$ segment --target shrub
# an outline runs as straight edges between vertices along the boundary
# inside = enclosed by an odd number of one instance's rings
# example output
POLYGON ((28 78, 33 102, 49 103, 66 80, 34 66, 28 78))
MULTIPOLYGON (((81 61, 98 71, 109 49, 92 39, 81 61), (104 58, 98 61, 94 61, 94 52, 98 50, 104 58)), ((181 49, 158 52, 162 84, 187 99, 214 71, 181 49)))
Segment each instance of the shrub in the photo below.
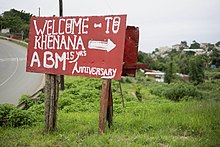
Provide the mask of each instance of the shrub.
POLYGON ((190 59, 189 62, 190 60, 189 73, 189 81, 193 83, 195 85, 197 85, 204 82, 205 75, 204 70, 205 67, 204 66, 205 61, 199 56, 195 56, 195 57, 190 59))
POLYGON ((11 111, 17 108, 13 105, 11 104, 1 104, 0 107, 0 126, 4 126, 7 125, 7 122, 10 111, 11 111))
POLYGON ((27 110, 28 109, 34 105, 36 104, 40 104, 44 103, 45 98, 45 94, 43 93, 41 93, 38 97, 38 99, 33 99, 28 95, 22 95, 20 99, 19 98, 19 103, 23 102, 25 105, 25 107, 23 109, 27 110))
POLYGON ((197 88, 201 90, 208 91, 212 90, 213 91, 219 91, 220 90, 219 86, 219 82, 215 81, 210 81, 212 82, 208 81, 207 82, 199 84, 198 86, 197 84, 197 88))
POLYGON ((140 92, 141 88, 140 87, 136 87, 135 94, 138 100, 141 101, 142 101, 142 94, 140 92))
POLYGON ((71 98, 67 97, 69 98, 63 97, 62 96, 59 100, 58 104, 58 108, 62 110, 65 106, 68 106, 74 103, 74 102, 71 98))
POLYGON ((121 83, 133 83, 131 79, 132 78, 127 77, 123 77, 121 80, 121 83))
POLYGON ((193 98, 199 95, 199 94, 195 87, 191 85, 182 83, 176 83, 171 85, 170 86, 170 87, 164 91, 164 96, 169 99, 171 100, 178 101, 184 98, 185 97, 193 97, 193 98))
POLYGON ((13 109, 15 110, 10 111, 8 118, 8 126, 15 127, 26 125, 32 125, 36 120, 32 112, 25 110, 17 109, 13 109))
POLYGON ((58 108, 65 111, 66 112, 70 112, 89 111, 96 111, 95 105, 99 103, 101 86, 102 86, 102 83, 100 79, 99 79, 79 78, 75 77, 77 78, 73 78, 74 80, 74 82, 68 83, 66 83, 66 88, 60 95, 60 96, 58 104, 58 108))
POLYGON ((65 89, 75 88, 76 86, 76 85, 70 82, 65 82, 65 89))
POLYGON ((167 88, 167 84, 165 85, 156 85, 151 87, 150 89, 150 93, 154 95, 162 97, 163 95, 164 97, 164 93, 168 87, 167 88))
POLYGON ((0 126, 7 126, 16 127, 24 125, 32 125, 35 120, 36 120, 32 112, 25 110, 21 110, 17 108, 13 105, 7 104, 1 104, 0 107, 0 126))
POLYGON ((25 103, 25 107, 23 109, 27 110, 27 109, 33 105, 34 105, 34 101, 32 99, 31 100, 29 95, 28 95, 22 95, 20 99, 19 98, 19 103, 24 102, 25 103))
POLYGON ((40 103, 42 104, 36 104, 32 106, 28 109, 28 111, 32 112, 38 115, 43 115, 44 113, 44 103, 40 103))

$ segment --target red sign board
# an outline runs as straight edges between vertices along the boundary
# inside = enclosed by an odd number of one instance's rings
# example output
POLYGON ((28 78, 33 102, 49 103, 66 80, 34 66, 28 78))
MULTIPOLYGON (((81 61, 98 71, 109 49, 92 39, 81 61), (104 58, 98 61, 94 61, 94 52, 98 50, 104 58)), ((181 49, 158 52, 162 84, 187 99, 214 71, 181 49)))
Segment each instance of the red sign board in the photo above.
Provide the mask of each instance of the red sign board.
POLYGON ((139 28, 137 27, 131 26, 127 26, 126 33, 125 43, 124 58, 123 60, 124 62, 123 76, 135 76, 136 74, 137 64, 138 52, 139 34, 139 28))
POLYGON ((29 72, 36 72, 52 74, 69 75, 113 79, 117 80, 121 79, 122 70, 125 39, 126 23, 126 15, 110 15, 106 16, 97 16, 57 17, 31 17, 28 50, 27 63, 26 70, 29 72))

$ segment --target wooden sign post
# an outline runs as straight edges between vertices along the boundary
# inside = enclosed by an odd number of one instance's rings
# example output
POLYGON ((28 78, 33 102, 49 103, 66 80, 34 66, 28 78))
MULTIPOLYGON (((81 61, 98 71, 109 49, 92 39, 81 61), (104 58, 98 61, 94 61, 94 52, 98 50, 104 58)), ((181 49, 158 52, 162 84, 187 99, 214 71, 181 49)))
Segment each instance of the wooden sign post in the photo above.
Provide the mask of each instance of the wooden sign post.
POLYGON ((59 92, 58 75, 46 74, 45 75, 45 132, 48 133, 52 131, 55 131, 56 129, 57 110, 57 105, 59 92))
POLYGON ((102 135, 104 133, 106 125, 106 121, 108 121, 108 127, 110 128, 112 124, 113 112, 113 102, 112 95, 111 84, 111 80, 109 79, 103 79, 102 84, 102 88, 100 102, 100 106, 99 123, 99 134, 102 135))
POLYGON ((103 79, 102 84, 102 88, 100 102, 100 107, 99 122, 99 134, 103 134, 105 129, 106 121, 107 117, 107 113, 108 99, 110 94, 109 91, 111 80, 105 79, 103 79))

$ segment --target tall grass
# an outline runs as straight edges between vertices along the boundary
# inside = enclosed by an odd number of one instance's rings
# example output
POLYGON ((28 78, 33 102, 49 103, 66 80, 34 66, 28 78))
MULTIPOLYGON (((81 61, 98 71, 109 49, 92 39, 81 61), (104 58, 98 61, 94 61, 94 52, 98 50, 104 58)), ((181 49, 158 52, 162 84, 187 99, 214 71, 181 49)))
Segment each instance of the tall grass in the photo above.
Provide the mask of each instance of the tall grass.
MULTIPOLYGON (((61 92, 60 96, 58 116, 58 127, 57 131, 51 134, 43 134, 44 121, 37 122, 35 126, 29 127, 28 126, 15 128, 5 127, 0 127, 0 146, 95 146, 150 146, 193 146, 197 147, 204 146, 220 146, 220 102, 212 99, 205 99, 200 100, 196 99, 188 99, 177 102, 167 99, 162 96, 155 95, 150 91, 154 88, 158 88, 158 84, 151 81, 138 82, 140 79, 125 80, 122 84, 123 93, 125 100, 125 108, 122 107, 118 82, 114 81, 113 84, 113 97, 114 107, 113 126, 110 128, 106 127, 106 131, 104 135, 100 136, 98 134, 99 103, 101 86, 101 80, 97 79, 91 79, 76 77, 66 77, 66 90, 61 92), (142 101, 138 100, 136 93, 137 89, 141 95, 142 101)), ((199 90, 204 91, 204 89, 197 87, 199 90)), ((40 113, 37 115, 44 115, 40 113)))

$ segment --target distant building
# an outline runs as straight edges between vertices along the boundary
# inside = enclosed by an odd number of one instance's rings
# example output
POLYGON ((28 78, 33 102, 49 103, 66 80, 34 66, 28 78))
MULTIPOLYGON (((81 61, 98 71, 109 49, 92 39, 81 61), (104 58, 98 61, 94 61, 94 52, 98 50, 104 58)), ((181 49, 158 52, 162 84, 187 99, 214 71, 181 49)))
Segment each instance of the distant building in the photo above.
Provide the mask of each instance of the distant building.
POLYGON ((207 49, 209 45, 209 43, 200 43, 200 47, 204 49, 207 49))
POLYGON ((172 45, 172 48, 177 50, 178 52, 180 50, 182 46, 180 45, 182 44, 174 44, 176 45, 172 45))
MULTIPOLYGON (((152 70, 148 70, 145 72, 145 76, 148 77, 156 79, 155 80, 155 81, 160 82, 164 82, 165 73, 160 71, 152 70)), ((189 75, 182 74, 180 73, 176 73, 176 75, 180 77, 185 81, 189 81, 189 75)))
POLYGON ((220 50, 220 46, 216 46, 216 48, 219 52, 220 50))
POLYGON ((164 47, 162 47, 158 48, 159 52, 159 54, 163 54, 167 52, 170 52, 172 49, 170 47, 166 46, 164 47))
POLYGON ((158 56, 162 57, 166 57, 168 54, 172 49, 172 48, 166 46, 164 47, 156 48, 158 49, 154 52, 153 52, 152 56, 153 58, 158 56))
POLYGON ((180 43, 182 48, 188 48, 187 41, 181 41, 181 43, 180 43))
POLYGON ((182 73, 177 73, 175 74, 183 79, 183 80, 188 81, 189 81, 189 75, 181 74, 182 73))
POLYGON ((145 76, 148 77, 154 78, 157 82, 164 82, 165 73, 160 71, 152 70, 147 70, 149 71, 145 72, 145 76))
POLYGON ((181 43, 179 44, 172 45, 172 48, 177 50, 178 52, 181 48, 182 49, 188 48, 187 42, 185 41, 181 41, 181 43))
POLYGON ((207 52, 203 49, 183 49, 183 52, 194 52, 196 56, 197 55, 205 54, 207 52))

